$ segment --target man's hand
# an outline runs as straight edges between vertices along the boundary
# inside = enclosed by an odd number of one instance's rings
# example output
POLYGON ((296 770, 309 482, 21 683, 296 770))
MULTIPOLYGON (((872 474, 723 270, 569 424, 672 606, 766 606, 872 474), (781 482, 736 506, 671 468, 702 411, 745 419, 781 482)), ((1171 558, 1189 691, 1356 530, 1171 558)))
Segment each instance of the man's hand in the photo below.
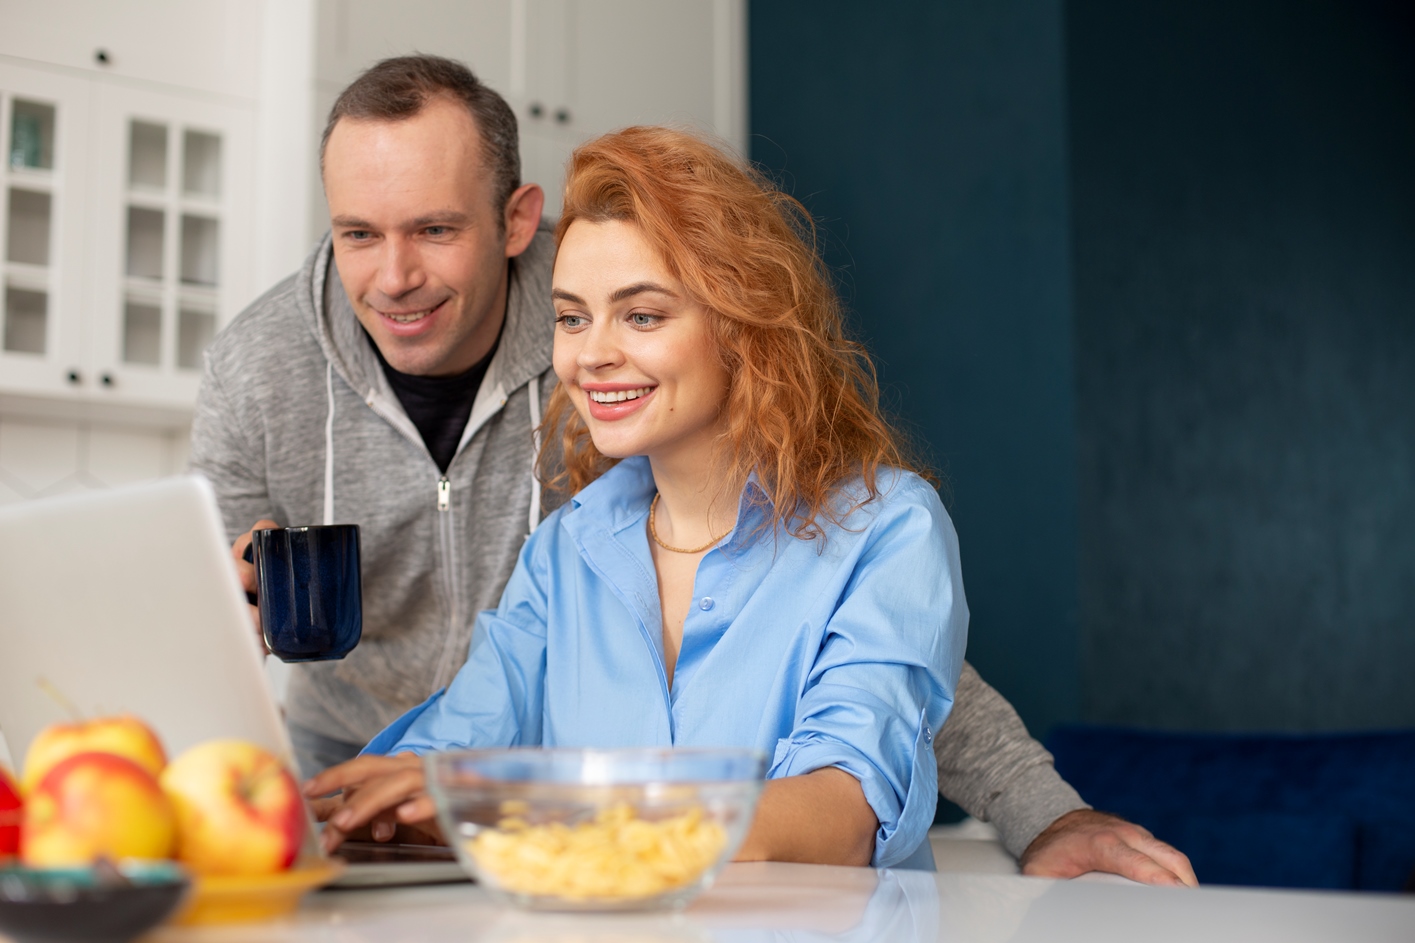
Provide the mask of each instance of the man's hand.
POLYGON ((405 753, 392 756, 362 756, 330 768, 308 781, 304 787, 304 795, 313 798, 340 791, 340 796, 314 801, 316 816, 326 822, 322 842, 326 852, 332 851, 355 831, 367 826, 373 841, 392 840, 400 829, 410 828, 425 841, 441 842, 440 831, 436 826, 434 802, 426 793, 422 759, 415 754, 405 753))
MULTIPOLYGON (((258 591, 255 566, 244 558, 253 538, 253 530, 279 528, 279 523, 266 519, 261 519, 249 530, 237 538, 231 549, 231 554, 235 564, 238 578, 243 589, 249 596, 254 596, 258 591)), ((251 616, 262 651, 268 652, 261 629, 258 605, 252 604, 250 608, 251 616)))
POLYGON ((1092 871, 1114 873, 1144 884, 1198 887, 1198 882, 1187 857, 1171 846, 1154 838, 1146 829, 1110 814, 1084 809, 1070 812, 1057 819, 1028 846, 1021 859, 1022 873, 1030 876, 1070 878, 1092 871))

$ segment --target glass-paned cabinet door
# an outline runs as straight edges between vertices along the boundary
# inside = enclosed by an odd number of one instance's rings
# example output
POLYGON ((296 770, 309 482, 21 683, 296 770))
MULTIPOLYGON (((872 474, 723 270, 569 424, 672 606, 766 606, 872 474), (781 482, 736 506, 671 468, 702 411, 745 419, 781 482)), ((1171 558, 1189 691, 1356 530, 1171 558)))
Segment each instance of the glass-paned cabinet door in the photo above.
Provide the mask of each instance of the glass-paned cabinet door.
POLYGON ((69 396, 81 385, 85 352, 83 320, 84 299, 83 264, 89 119, 88 83, 0 62, 0 221, 0 390, 10 393, 69 396))
POLYGON ((250 236, 253 216, 251 111, 219 102, 104 85, 97 97, 102 147, 119 158, 99 171, 102 213, 95 232, 102 250, 96 254, 93 361, 101 385, 115 401, 189 407, 194 401, 204 350, 218 329, 256 295, 250 280, 250 236))

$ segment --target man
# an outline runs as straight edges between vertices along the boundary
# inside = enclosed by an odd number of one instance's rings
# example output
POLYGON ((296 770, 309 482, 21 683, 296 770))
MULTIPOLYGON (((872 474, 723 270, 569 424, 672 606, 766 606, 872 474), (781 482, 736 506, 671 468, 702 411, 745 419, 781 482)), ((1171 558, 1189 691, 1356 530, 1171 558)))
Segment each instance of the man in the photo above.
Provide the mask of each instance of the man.
MULTIPOLYGON (((306 776, 350 757, 380 729, 450 680, 464 659, 475 612, 494 607, 542 503, 532 470, 541 405, 553 390, 550 273, 554 250, 549 232, 539 225, 544 193, 534 184, 520 184, 515 118, 503 100, 456 62, 418 55, 379 63, 338 98, 325 131, 321 161, 332 227, 297 275, 274 287, 225 329, 209 349, 193 431, 191 467, 213 480, 238 559, 254 524, 352 522, 363 527, 364 638, 344 661, 295 665, 287 694, 287 720, 306 776)), ((1156 883, 1194 883, 1186 858, 1131 824, 1091 811, 1055 773, 1049 755, 1029 737, 1009 704, 965 666, 952 717, 936 741, 942 792, 978 817, 995 822, 1028 873, 1064 876, 1105 869, 1156 883)), ((250 565, 240 564, 248 590, 255 590, 250 565)))

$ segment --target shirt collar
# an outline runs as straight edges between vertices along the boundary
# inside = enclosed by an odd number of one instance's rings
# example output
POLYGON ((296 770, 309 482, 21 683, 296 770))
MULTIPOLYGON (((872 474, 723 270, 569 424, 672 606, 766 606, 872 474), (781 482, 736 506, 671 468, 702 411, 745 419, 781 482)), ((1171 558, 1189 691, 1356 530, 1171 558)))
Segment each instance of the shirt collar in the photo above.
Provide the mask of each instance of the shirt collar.
MULTIPOLYGON (((647 515, 656 491, 649 461, 646 456, 634 456, 619 462, 571 498, 579 519, 578 526, 601 526, 613 534, 635 524, 641 525, 647 515)), ((724 550, 736 550, 760 535, 760 523, 771 520, 773 505, 754 470, 740 494, 736 523, 719 547, 724 550)))

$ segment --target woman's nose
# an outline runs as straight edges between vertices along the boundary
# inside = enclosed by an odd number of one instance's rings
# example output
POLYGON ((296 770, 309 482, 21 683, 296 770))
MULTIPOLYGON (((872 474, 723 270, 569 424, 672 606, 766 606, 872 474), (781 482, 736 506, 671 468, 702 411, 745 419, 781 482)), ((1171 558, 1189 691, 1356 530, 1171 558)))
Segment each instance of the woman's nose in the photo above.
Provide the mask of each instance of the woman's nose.
POLYGON ((588 370, 598 370, 617 366, 623 362, 623 353, 615 338, 611 323, 607 323, 607 319, 599 319, 581 334, 582 341, 577 358, 578 367, 588 370))

